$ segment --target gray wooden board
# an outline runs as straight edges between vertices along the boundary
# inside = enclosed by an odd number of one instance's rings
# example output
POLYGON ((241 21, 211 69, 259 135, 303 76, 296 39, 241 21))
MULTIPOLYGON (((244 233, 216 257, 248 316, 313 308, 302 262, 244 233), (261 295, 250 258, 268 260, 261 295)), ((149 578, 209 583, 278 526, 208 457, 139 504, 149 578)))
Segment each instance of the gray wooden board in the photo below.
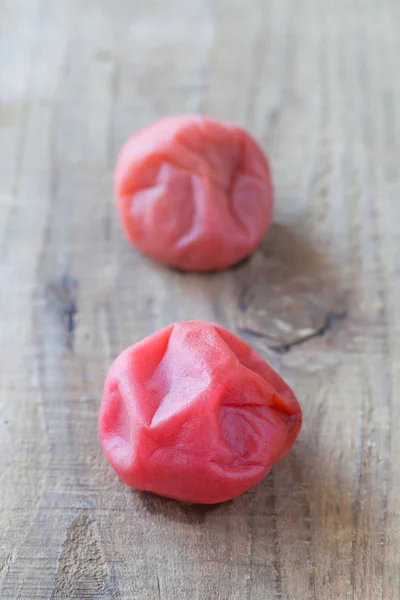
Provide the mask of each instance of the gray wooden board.
POLYGON ((399 522, 400 498, 400 197, 400 4, 395 0, 169 0, 0 0, 0 329, 0 595, 1 599, 236 600, 395 600, 400 597, 399 522), (291 454, 259 485, 236 500, 214 508, 190 507, 132 490, 121 483, 103 458, 97 438, 97 415, 106 369, 122 349, 171 321, 197 318, 214 320, 233 330, 260 352, 292 384, 304 408, 304 428, 291 454), (162 115, 199 111, 242 124, 254 134, 271 158, 276 194, 276 216, 266 240, 248 261, 223 273, 204 276, 179 274, 142 257, 124 240, 112 199, 112 171, 118 149, 129 134, 162 115))

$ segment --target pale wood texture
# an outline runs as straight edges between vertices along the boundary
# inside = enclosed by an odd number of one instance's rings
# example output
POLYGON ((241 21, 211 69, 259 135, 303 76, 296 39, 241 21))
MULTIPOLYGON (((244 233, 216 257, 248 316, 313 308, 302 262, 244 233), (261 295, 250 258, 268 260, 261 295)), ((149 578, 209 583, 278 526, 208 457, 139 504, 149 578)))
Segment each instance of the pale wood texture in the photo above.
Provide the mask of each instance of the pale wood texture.
POLYGON ((0 0, 0 245, 1 249, 0 516, 0 595, 1 599, 280 600, 397 600, 400 590, 400 2, 391 0, 0 0), (105 373, 112 359, 125 347, 176 319, 210 318, 232 329, 259 350, 293 386, 304 408, 304 428, 292 453, 257 487, 236 500, 212 509, 186 506, 130 490, 118 480, 101 454, 97 437, 97 414, 105 373), (245 125, 259 139, 271 158, 276 190, 276 218, 263 246, 248 261, 224 273, 207 276, 181 275, 141 257, 124 239, 112 200, 112 168, 119 146, 132 131, 164 114, 200 111, 245 125))

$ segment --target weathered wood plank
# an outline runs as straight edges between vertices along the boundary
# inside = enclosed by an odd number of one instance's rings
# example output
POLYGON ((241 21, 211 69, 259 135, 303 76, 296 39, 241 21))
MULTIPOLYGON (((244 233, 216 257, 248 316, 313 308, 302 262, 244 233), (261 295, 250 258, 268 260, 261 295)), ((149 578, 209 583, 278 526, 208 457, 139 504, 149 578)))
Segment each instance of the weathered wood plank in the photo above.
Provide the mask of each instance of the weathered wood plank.
POLYGON ((162 599, 281 600, 318 599, 395 600, 400 590, 400 435, 400 335, 400 236, 400 93, 398 72, 400 5, 394 0, 303 0, 242 1, 76 0, 0 0, 0 306, 0 597, 5 600, 62 599, 162 599), (208 318, 231 328, 260 351, 293 385, 304 408, 304 428, 294 450, 261 484, 235 501, 216 507, 192 507, 133 491, 118 481, 102 456, 97 439, 97 414, 105 373, 112 359, 125 347, 176 319, 208 318), (248 261, 224 273, 205 276, 179 274, 143 258, 124 241, 112 201, 112 168, 119 146, 132 131, 164 114, 201 111, 246 125, 261 142, 271 158, 276 190, 276 220, 261 247, 248 261))

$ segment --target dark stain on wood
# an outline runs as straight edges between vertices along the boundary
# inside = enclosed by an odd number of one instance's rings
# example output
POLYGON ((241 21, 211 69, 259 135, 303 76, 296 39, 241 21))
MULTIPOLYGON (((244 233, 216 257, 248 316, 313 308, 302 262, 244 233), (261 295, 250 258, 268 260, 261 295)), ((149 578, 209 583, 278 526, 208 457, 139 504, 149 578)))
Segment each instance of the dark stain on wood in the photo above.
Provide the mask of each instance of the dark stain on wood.
POLYGON ((65 336, 65 343, 67 348, 72 351, 73 349, 74 335, 76 324, 76 316, 78 312, 78 308, 76 296, 79 281, 65 273, 59 280, 49 284, 48 291, 49 304, 53 306, 58 314, 65 336))

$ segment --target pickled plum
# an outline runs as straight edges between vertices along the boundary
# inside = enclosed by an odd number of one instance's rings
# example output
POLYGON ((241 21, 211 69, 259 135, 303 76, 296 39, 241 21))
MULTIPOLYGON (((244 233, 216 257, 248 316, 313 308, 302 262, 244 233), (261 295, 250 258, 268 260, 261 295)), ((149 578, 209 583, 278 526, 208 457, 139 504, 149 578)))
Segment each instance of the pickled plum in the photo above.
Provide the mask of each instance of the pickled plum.
POLYGON ((203 271, 220 270, 240 261, 249 255, 261 241, 272 219, 273 199, 270 171, 266 157, 254 139, 242 128, 202 116, 187 115, 179 117, 166 117, 138 132, 127 141, 119 155, 115 173, 115 190, 118 208, 124 229, 130 241, 144 253, 157 260, 185 271, 203 271))
POLYGON ((250 347, 223 327, 202 321, 179 322, 153 334, 123 352, 112 365, 106 379, 99 420, 100 440, 106 457, 121 479, 130 486, 180 500, 207 504, 221 502, 235 497, 259 482, 275 464, 289 452, 301 427, 302 415, 297 399, 279 375, 250 347))

